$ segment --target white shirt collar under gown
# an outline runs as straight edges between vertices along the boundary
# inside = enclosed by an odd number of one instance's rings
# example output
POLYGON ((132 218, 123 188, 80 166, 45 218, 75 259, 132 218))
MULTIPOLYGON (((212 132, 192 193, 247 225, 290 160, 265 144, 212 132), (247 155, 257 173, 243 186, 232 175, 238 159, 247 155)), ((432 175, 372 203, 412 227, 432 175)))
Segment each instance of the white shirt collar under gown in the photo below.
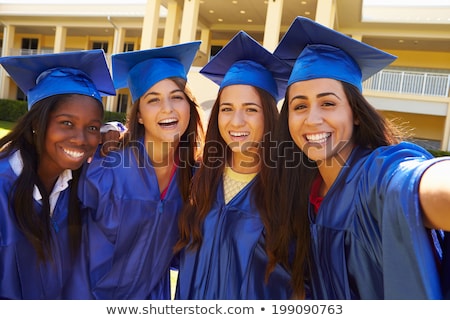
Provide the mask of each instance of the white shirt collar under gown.
MULTIPOLYGON (((72 172, 70 169, 66 169, 66 170, 62 172, 55 184, 51 193, 49 197, 50 209, 50 215, 52 216, 58 199, 61 192, 68 188, 69 182, 72 178, 72 172)), ((23 169, 23 163, 20 151, 15 151, 9 159, 9 162, 15 174, 19 176, 23 169)), ((38 203, 42 204, 42 196, 37 186, 35 184, 33 193, 33 197, 38 203)))

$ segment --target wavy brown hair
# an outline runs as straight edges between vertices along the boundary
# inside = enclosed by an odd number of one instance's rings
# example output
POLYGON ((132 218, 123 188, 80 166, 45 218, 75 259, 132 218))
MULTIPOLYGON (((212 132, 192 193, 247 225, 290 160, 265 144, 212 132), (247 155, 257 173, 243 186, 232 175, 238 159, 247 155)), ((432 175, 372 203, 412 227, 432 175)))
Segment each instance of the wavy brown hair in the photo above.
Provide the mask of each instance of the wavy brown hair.
MULTIPOLYGON (((193 169, 197 163, 201 155, 202 145, 204 132, 199 111, 199 107, 185 80, 177 77, 171 77, 167 79, 171 79, 183 92, 190 106, 190 118, 188 126, 186 130, 181 137, 178 146, 178 157, 179 163, 177 164, 180 169, 178 177, 178 185, 184 201, 188 200, 189 194, 189 188, 193 174, 193 169)), ((139 104, 139 98, 134 103, 128 115, 127 124, 128 129, 123 138, 121 143, 122 147, 132 146, 143 137, 145 133, 145 129, 144 125, 138 122, 139 104)), ((139 164, 143 161, 138 153, 134 152, 139 164)))
MULTIPOLYGON (((185 247, 189 250, 196 250, 201 246, 203 239, 201 230, 203 223, 211 208, 216 198, 217 193, 226 163, 230 160, 231 151, 221 136, 219 130, 218 119, 220 104, 220 100, 222 91, 220 91, 211 111, 210 118, 207 130, 202 160, 199 168, 192 181, 192 185, 189 202, 185 206, 180 216, 179 222, 180 238, 175 247, 175 252, 179 251, 185 247)), ((270 155, 266 147, 270 145, 271 135, 278 117, 278 111, 275 99, 265 91, 261 89, 255 88, 261 98, 264 117, 264 135, 259 150, 260 155, 259 159, 263 161, 260 172, 266 170, 266 161, 270 161, 270 155)), ((266 227, 269 227, 268 211, 265 208, 259 197, 266 186, 266 181, 261 179, 258 174, 256 182, 252 187, 253 198, 256 206, 259 210, 263 222, 266 227)))

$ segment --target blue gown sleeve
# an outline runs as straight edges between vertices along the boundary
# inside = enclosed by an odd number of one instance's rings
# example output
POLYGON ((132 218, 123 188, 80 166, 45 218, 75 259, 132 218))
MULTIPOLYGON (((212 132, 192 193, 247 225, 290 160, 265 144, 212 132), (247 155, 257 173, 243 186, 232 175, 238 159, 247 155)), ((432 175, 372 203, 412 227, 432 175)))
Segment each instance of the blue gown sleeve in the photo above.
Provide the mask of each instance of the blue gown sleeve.
MULTIPOLYGON (((177 183, 177 171, 171 181, 165 197, 161 199, 157 178, 154 170, 149 161, 142 167, 138 164, 131 147, 123 150, 110 152, 106 158, 96 155, 83 174, 80 182, 79 195, 86 218, 84 225, 84 252, 81 258, 85 260, 78 268, 87 268, 87 271, 80 271, 77 275, 80 282, 84 282, 86 289, 82 291, 72 286, 71 290, 78 290, 78 299, 90 290, 94 299, 170 299, 170 267, 174 260, 173 248, 178 238, 178 216, 183 202, 177 183)), ((138 148, 144 159, 148 157, 141 143, 138 148)))
POLYGON ((401 143, 399 145, 377 150, 367 159, 368 184, 367 188, 374 193, 369 197, 373 201, 368 204, 371 208, 370 212, 374 213, 381 226, 382 264, 384 279, 384 299, 401 299, 407 297, 414 299, 441 299, 441 292, 433 248, 428 236, 427 230, 423 224, 423 215, 418 196, 418 189, 421 176, 427 168, 441 159, 433 159, 431 155, 423 149, 413 144, 401 143))
POLYGON ((424 170, 441 159, 435 158, 421 147, 408 143, 401 143, 397 145, 382 147, 372 150, 356 147, 347 161, 348 165, 343 166, 336 180, 323 200, 317 215, 313 213, 310 205, 311 251, 312 264, 309 281, 312 299, 440 299, 442 295, 440 286, 439 271, 436 260, 434 243, 429 239, 429 232, 424 225, 422 217, 423 213, 419 203, 418 190, 420 180, 424 170))
POLYGON ((450 300, 450 232, 445 232, 443 241, 442 246, 442 260, 440 273, 441 277, 441 283, 443 295, 443 299, 450 300))

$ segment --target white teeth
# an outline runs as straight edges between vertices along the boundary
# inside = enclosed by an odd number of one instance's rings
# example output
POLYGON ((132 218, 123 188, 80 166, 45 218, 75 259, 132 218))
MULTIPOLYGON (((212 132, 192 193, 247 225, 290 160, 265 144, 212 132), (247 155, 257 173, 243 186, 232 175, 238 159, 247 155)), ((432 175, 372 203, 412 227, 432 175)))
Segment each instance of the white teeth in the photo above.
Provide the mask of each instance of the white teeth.
POLYGON ((307 134, 306 137, 309 142, 321 143, 325 142, 327 138, 331 136, 331 133, 318 133, 316 134, 307 134))
POLYGON ((168 124, 172 123, 177 122, 177 119, 175 118, 168 118, 170 119, 165 119, 158 122, 161 124, 168 124))
POLYGON ((80 158, 84 156, 84 152, 80 152, 64 149, 63 149, 65 153, 74 158, 80 158))
POLYGON ((249 135, 249 133, 247 132, 230 132, 230 135, 234 137, 244 137, 249 135))

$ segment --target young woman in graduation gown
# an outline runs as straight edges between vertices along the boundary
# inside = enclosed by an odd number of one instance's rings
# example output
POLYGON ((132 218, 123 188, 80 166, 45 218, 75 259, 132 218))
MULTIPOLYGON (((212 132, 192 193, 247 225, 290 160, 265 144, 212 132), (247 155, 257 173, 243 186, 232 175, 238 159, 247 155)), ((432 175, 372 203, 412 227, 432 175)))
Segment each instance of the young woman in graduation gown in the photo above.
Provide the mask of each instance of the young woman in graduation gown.
POLYGON ((81 217, 79 203, 77 199, 77 186, 82 165, 92 156, 100 142, 100 128, 102 124, 103 112, 102 96, 116 94, 103 50, 24 56, 9 56, 0 58, 0 63, 22 91, 27 94, 29 111, 20 119, 12 130, 0 140, 0 299, 62 299, 64 287, 72 272, 75 259, 79 252, 81 233, 81 217))
POLYGON ((274 182, 267 195, 272 197, 272 204, 279 212, 274 223, 273 241, 269 246, 275 261, 287 266, 292 272, 295 292, 300 295, 308 288, 313 299, 440 299, 442 295, 439 278, 441 229, 449 230, 450 183, 447 177, 450 172, 450 161, 449 157, 433 158, 429 152, 414 144, 400 141, 396 132, 362 95, 362 81, 389 64, 396 58, 391 55, 302 17, 297 17, 273 54, 294 64, 289 81, 276 135, 276 140, 285 142, 276 151, 285 158, 279 157, 271 176, 274 182), (291 255, 289 249, 294 242, 295 254, 291 255), (299 165, 286 166, 288 160, 299 165))
POLYGON ((198 107, 186 84, 187 74, 201 42, 196 41, 177 45, 117 54, 112 56, 113 77, 116 88, 129 87, 133 104, 130 110, 122 147, 116 151, 110 151, 104 158, 100 153, 100 148, 92 161, 86 169, 80 183, 79 196, 87 216, 84 227, 84 246, 77 273, 72 280, 66 296, 73 299, 171 299, 170 269, 178 266, 172 249, 178 239, 178 217, 183 203, 188 197, 188 190, 201 140, 201 123, 198 107))
POLYGON ((282 94, 289 70, 284 63, 277 59, 242 30, 199 72, 220 86, 218 95, 210 115, 202 161, 194 176, 189 204, 185 207, 180 218, 180 229, 181 237, 176 247, 180 251, 180 267, 176 299, 287 299, 291 297, 290 274, 278 264, 268 276, 265 237, 269 229, 263 198, 259 197, 268 182, 260 179, 259 172, 263 170, 268 160, 264 150, 270 146, 270 133, 278 116, 276 102, 282 94))

